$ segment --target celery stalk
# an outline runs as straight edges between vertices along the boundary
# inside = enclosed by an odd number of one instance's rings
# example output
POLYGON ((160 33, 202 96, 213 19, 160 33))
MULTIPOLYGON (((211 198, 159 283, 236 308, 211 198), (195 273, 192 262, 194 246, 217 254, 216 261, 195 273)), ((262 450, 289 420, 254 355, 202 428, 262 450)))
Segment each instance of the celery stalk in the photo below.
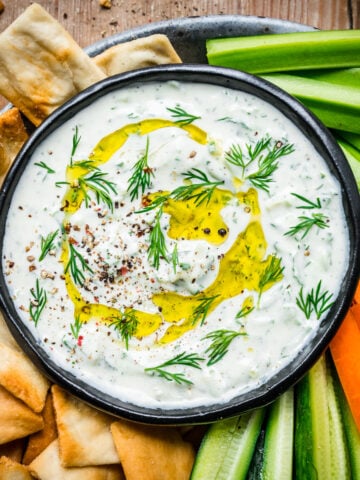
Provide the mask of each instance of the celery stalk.
POLYGON ((269 74, 261 75, 262 78, 273 83, 295 97, 314 113, 327 127, 356 133, 360 133, 360 89, 353 87, 338 86, 333 84, 313 79, 286 74, 274 74, 269 74))
POLYGON ((338 138, 337 141, 343 152, 351 168, 355 178, 359 190, 360 192, 360 152, 351 145, 341 139, 338 138))
POLYGON ((304 76, 310 78, 317 80, 323 81, 334 84, 354 87, 360 89, 360 68, 355 67, 353 68, 338 68, 334 69, 314 70, 296 72, 296 75, 304 76))
POLYGON ((211 39, 206 41, 207 57, 210 64, 234 68, 246 71, 250 73, 261 73, 278 71, 301 70, 324 68, 343 68, 360 66, 360 30, 337 30, 327 31, 318 31, 301 32, 227 38, 211 39))
POLYGON ((349 144, 353 147, 360 153, 360 134, 353 133, 349 132, 339 131, 340 132, 335 132, 339 135, 349 144))

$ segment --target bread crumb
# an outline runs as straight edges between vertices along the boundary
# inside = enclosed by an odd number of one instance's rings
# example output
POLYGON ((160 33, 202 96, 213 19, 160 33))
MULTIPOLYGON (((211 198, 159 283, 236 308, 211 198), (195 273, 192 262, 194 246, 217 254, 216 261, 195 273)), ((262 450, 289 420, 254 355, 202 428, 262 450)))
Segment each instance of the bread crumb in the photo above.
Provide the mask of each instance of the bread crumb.
POLYGON ((112 0, 99 0, 99 5, 103 8, 110 9, 112 6, 112 0))

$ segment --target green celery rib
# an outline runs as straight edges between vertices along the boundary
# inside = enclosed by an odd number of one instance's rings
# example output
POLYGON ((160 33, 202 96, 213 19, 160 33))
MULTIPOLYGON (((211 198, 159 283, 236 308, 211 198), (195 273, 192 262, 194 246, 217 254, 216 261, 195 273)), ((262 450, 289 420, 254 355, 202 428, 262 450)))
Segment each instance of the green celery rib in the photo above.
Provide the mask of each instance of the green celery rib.
POLYGON ((237 417, 217 422, 210 427, 203 440, 196 458, 190 480, 245 480, 265 414, 265 409, 257 409, 237 417))
POLYGON ((354 175, 359 190, 360 192, 360 152, 351 145, 341 139, 337 138, 337 141, 343 152, 347 160, 354 175))
POLYGON ((296 98, 314 113, 327 127, 339 130, 356 133, 360 133, 360 89, 353 87, 338 86, 333 84, 313 79, 288 74, 276 73, 260 75, 262 78, 274 84, 296 98))
POLYGON ((340 131, 335 133, 342 137, 345 141, 353 147, 358 150, 359 154, 360 152, 360 134, 357 134, 349 132, 340 131))
POLYGON ((339 68, 319 70, 300 71, 295 73, 298 75, 338 85, 351 86, 360 89, 360 68, 356 67, 352 68, 339 68))
POLYGON ((324 68, 343 68, 360 66, 360 30, 336 30, 324 31, 314 31, 240 37, 208 39, 206 43, 207 57, 210 64, 215 65, 235 68, 252 73, 261 73, 278 71, 301 70, 324 68))

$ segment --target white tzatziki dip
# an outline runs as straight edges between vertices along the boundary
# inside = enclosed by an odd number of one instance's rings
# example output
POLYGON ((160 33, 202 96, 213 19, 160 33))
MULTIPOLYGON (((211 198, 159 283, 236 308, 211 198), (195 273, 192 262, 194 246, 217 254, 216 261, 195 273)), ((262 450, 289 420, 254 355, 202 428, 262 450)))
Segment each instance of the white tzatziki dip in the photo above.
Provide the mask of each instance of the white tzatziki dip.
POLYGON ((290 361, 314 335, 338 293, 346 269, 349 242, 339 185, 325 162, 306 137, 277 109, 253 95, 213 85, 171 81, 139 84, 104 95, 55 130, 36 148, 17 186, 7 218, 2 262, 11 296, 21 318, 53 361, 89 384, 126 402, 153 408, 172 409, 222 403, 261 384, 290 361))

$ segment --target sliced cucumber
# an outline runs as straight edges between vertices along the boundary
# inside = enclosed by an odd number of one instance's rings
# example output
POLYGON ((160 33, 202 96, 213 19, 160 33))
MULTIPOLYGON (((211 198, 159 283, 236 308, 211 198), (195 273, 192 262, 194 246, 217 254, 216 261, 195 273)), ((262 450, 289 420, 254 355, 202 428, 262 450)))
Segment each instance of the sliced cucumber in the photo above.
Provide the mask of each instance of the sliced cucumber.
POLYGON ((294 392, 291 387, 271 405, 266 429, 265 438, 262 474, 261 478, 264 480, 291 480, 293 476, 293 461, 294 427, 294 392))
POLYGON ((339 403, 336 396, 331 375, 324 354, 317 363, 310 370, 297 386, 295 442, 295 471, 297 479, 316 480, 350 480, 351 476, 348 455, 339 403))
POLYGON ((207 432, 202 442, 198 453, 195 462, 191 476, 191 480, 240 480, 245 479, 251 460, 264 417, 265 413, 265 409, 257 409, 237 417, 217 422, 212 425, 207 432))

